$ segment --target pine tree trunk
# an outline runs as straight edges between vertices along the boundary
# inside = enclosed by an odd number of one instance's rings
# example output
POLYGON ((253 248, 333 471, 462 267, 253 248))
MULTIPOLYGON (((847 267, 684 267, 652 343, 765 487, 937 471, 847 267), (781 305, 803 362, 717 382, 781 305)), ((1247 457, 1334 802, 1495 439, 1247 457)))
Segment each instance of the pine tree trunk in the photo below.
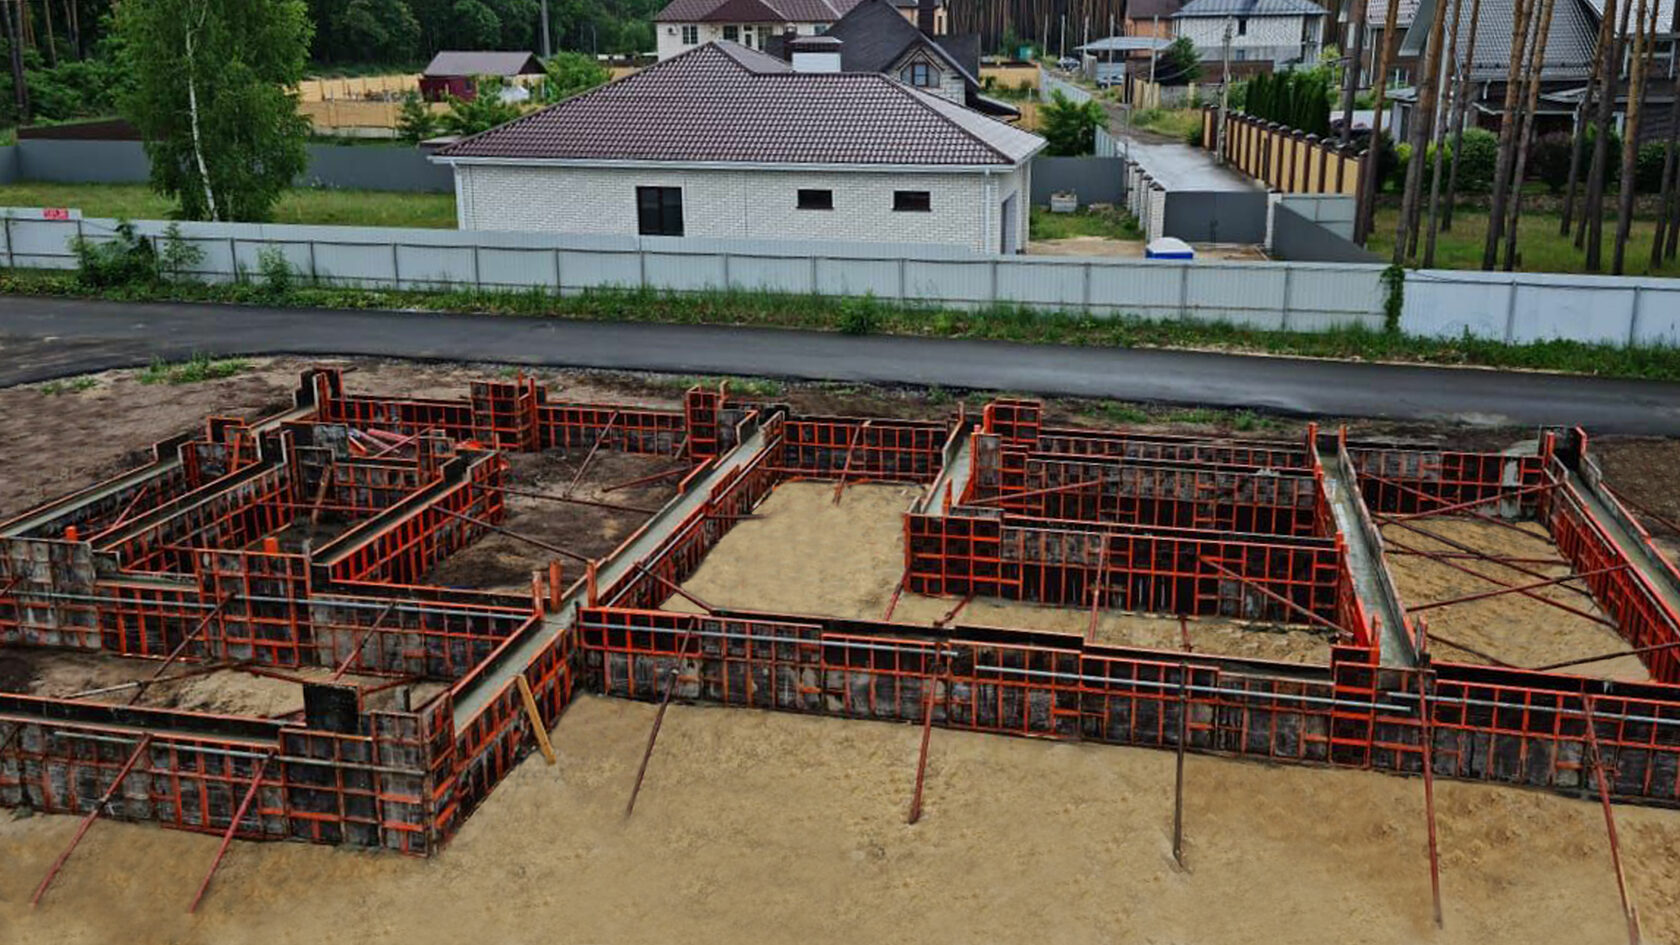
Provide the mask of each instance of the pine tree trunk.
POLYGON ((1592 163, 1589 169, 1581 232, 1577 236, 1578 245, 1585 238, 1585 269, 1593 273, 1602 269, 1602 234, 1605 175, 1608 164, 1609 134, 1616 102, 1623 48, 1626 40, 1629 18, 1632 8, 1632 0, 1624 0, 1616 33, 1611 43, 1605 63, 1601 97, 1599 101, 1592 163))
POLYGON ((1393 261, 1397 265, 1404 262, 1419 218, 1423 168, 1427 160, 1427 146, 1436 117, 1445 23, 1445 9, 1437 8, 1426 43, 1423 82, 1418 87, 1417 104, 1409 136, 1412 146, 1412 158, 1408 163, 1401 210, 1396 232, 1393 261))
MULTIPOLYGON (((1630 233, 1636 185, 1639 119, 1644 93, 1644 81, 1652 42, 1648 41, 1645 20, 1648 7, 1647 0, 1639 0, 1634 23, 1634 39, 1631 62, 1628 101, 1623 130, 1622 172, 1618 197, 1617 224, 1613 244, 1612 275, 1622 275, 1625 267, 1626 243, 1630 233)), ((1651 32, 1654 32, 1656 12, 1652 11, 1651 32)))
POLYGON ((1498 248, 1505 219, 1509 180, 1514 162, 1517 133, 1516 111, 1521 87, 1521 71, 1533 10, 1533 0, 1517 0, 1513 15, 1513 27, 1495 173, 1492 192, 1492 206, 1481 268, 1491 272, 1498 260, 1498 248))
POLYGON ((48 62, 51 67, 56 68, 58 64, 58 57, 56 45, 54 38, 54 29, 51 6, 51 0, 43 0, 42 4, 45 21, 45 31, 44 44, 46 48, 48 62))
POLYGON ((1449 171, 1440 227, 1441 231, 1450 231, 1455 207, 1459 163, 1458 156, 1461 151, 1465 124, 1473 86, 1472 72, 1481 4, 1481 0, 1472 0, 1469 28, 1470 34, 1467 41, 1465 53, 1458 67, 1459 84, 1455 91, 1454 112, 1452 123, 1453 138, 1451 152, 1454 156, 1449 171))
POLYGON ((1605 8, 1599 26, 1590 76, 1576 114, 1571 134, 1571 154, 1559 232, 1560 236, 1568 236, 1572 225, 1585 142, 1586 124, 1602 74, 1607 47, 1613 36, 1617 0, 1605 0, 1605 8))
POLYGON ((1366 168, 1360 180, 1362 198, 1357 209, 1356 242, 1363 246, 1367 240, 1374 222, 1375 204, 1380 191, 1378 182, 1381 148, 1381 140, 1387 77, 1398 46, 1397 23, 1398 3, 1390 2, 1386 11, 1382 50, 1374 83, 1375 87, 1372 128, 1366 168))
MULTIPOLYGON (((1440 198, 1447 137, 1454 108, 1449 108, 1447 120, 1441 121, 1436 133, 1433 137, 1435 156, 1432 162, 1430 192, 1428 206, 1427 233, 1422 264, 1426 268, 1434 265, 1439 222, 1440 198)), ((1455 100, 1463 97, 1461 88, 1463 77, 1457 68, 1459 39, 1463 0, 1454 0, 1453 6, 1451 30, 1445 67, 1449 75, 1457 75, 1457 79, 1452 88, 1455 100)))
POLYGON ((1543 0, 1540 19, 1532 35, 1527 98, 1520 134, 1511 188, 1511 217, 1508 225, 1504 267, 1505 271, 1513 271, 1515 264, 1518 239, 1517 227, 1520 220, 1522 201, 1522 188, 1525 180, 1527 159, 1534 142, 1536 118, 1544 59, 1555 0, 1543 0))

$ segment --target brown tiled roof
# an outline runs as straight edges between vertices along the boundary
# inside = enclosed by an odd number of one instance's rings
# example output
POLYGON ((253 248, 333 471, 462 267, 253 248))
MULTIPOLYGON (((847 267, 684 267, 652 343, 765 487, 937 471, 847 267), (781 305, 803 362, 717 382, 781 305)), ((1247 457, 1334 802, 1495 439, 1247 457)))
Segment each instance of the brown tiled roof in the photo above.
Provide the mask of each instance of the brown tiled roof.
POLYGON ((440 150, 438 157, 547 160, 919 165, 1009 165, 1029 157, 1043 146, 1043 139, 875 73, 796 73, 780 60, 733 43, 708 43, 627 77, 440 150))
POLYGON ((854 7, 859 0, 673 0, 654 17, 655 22, 693 23, 706 22, 756 23, 760 22, 781 23, 834 22, 854 7))

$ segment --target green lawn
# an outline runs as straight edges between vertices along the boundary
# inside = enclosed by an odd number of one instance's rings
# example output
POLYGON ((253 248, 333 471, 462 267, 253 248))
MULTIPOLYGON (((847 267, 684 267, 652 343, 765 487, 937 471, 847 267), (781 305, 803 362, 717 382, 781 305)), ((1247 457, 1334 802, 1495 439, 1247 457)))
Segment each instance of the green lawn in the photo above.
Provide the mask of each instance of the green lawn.
MULTIPOLYGON (((453 194, 417 193, 300 188, 289 191, 275 208, 273 223, 451 228, 457 224, 453 194)), ((23 207, 76 207, 89 217, 122 217, 132 219, 167 219, 174 212, 175 203, 140 184, 81 184, 21 183, 0 186, 0 206, 23 207)))
MULTIPOLYGON (((1519 271, 1585 273, 1585 252, 1574 247, 1572 239, 1558 235, 1559 213, 1524 213, 1519 223, 1519 271)), ((1480 269, 1489 216, 1487 209, 1465 207, 1455 212, 1453 229, 1438 236, 1435 266, 1447 269, 1480 269)), ((1680 266, 1672 260, 1656 271, 1649 268, 1650 243, 1655 225, 1654 221, 1634 219, 1627 249, 1625 275, 1680 276, 1680 266)), ((1394 207, 1378 207, 1367 248, 1386 260, 1391 256, 1399 210, 1394 207)), ((1615 225, 1613 219, 1606 221, 1602 273, 1609 274, 1612 257, 1611 238, 1615 225)), ((1422 253, 1422 240, 1420 236, 1419 257, 1422 253)))
POLYGON ((1137 109, 1132 116, 1132 127, 1160 133, 1183 141, 1192 130, 1203 127, 1203 113, 1201 109, 1137 109))
POLYGON ((1030 213, 1029 236, 1030 240, 1050 240, 1086 236, 1093 236, 1119 240, 1142 240, 1143 234, 1136 221, 1129 213, 1118 209, 1099 211, 1084 209, 1071 213, 1053 213, 1046 208, 1033 206, 1030 213))

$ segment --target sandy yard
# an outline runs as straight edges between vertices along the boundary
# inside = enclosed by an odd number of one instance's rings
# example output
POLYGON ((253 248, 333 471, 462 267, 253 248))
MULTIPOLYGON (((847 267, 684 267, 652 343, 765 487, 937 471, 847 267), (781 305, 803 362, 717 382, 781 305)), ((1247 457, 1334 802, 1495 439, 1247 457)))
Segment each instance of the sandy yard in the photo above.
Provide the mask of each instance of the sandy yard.
MULTIPOLYGON (((198 917, 183 912, 215 849, 215 838, 139 825, 98 823, 36 912, 25 904, 34 884, 76 828, 69 817, 0 818, 0 854, 9 880, 0 885, 0 940, 12 945, 78 945, 113 942, 254 945, 489 943, 856 942, 1239 943, 1614 943, 1625 940, 1599 808, 1589 800, 1443 781, 1437 787, 1446 929, 1432 931, 1420 781, 1369 773, 1274 767, 1191 756, 1187 761, 1186 822, 1188 873, 1175 870, 1169 853, 1173 756, 1162 752, 946 732, 934 733, 923 821, 904 825, 920 731, 907 726, 678 705, 668 715, 633 820, 621 814, 655 707, 585 696, 555 731, 559 767, 528 757, 433 862, 292 843, 235 844, 198 917)), ((1617 816, 1630 883, 1651 943, 1675 942, 1680 928, 1680 812, 1620 807, 1617 816)))
MULTIPOLYGON (((1431 610, 1421 614, 1431 632, 1517 666, 1535 667, 1572 659, 1632 649, 1613 629, 1518 594, 1503 595, 1431 610)), ((1521 523, 1528 535, 1471 517, 1423 519, 1413 523, 1426 531, 1493 555, 1554 560, 1556 564, 1521 566, 1542 576, 1497 563, 1459 559, 1454 562, 1513 585, 1527 584, 1570 573, 1571 568, 1539 523, 1521 523)), ((1388 563, 1402 602, 1408 607, 1497 589, 1498 585, 1420 556, 1389 554, 1388 563)), ((1650 675, 1636 656, 1629 656, 1568 668, 1566 672, 1611 679, 1648 680, 1650 675)), ((1382 528, 1383 538, 1425 551, 1453 551, 1447 544, 1391 524, 1382 528)), ((1560 585, 1534 590, 1534 594, 1603 616, 1590 597, 1560 585)), ((1431 640, 1432 650, 1442 659, 1481 663, 1487 661, 1437 637, 1431 640)))
MULTIPOLYGON (((916 485, 870 484, 848 486, 838 507, 832 503, 833 483, 794 480, 781 485, 754 511, 761 517, 740 522, 713 549, 684 588, 712 606, 813 614, 852 619, 881 619, 902 575, 904 558, 903 513, 921 490, 916 485)), ((1330 651, 1329 637, 1310 629, 1206 618, 1189 622, 1190 640, 1196 651, 1284 661, 1328 663, 1330 651)), ((1090 610, 982 598, 964 606, 952 623, 1087 634, 1090 610)), ((1096 641, 1121 645, 1179 649, 1182 628, 1175 618, 1103 610, 1095 632, 1096 641)), ((961 601, 904 593, 893 612, 894 622, 930 625, 944 617, 961 601)), ((692 603, 676 596, 665 605, 672 610, 696 610, 692 603)))

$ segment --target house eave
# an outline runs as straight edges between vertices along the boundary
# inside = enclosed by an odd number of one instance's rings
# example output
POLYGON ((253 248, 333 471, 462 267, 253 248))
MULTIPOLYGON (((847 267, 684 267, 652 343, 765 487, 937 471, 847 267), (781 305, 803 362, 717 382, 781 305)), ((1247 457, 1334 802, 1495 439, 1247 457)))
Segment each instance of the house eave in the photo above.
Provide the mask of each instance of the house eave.
POLYGON ((665 161, 643 160, 531 158, 432 155, 427 158, 431 163, 467 166, 487 166, 680 170, 739 170, 799 172, 906 173, 994 173, 1019 167, 1038 154, 1046 146, 1041 144, 1018 160, 979 164, 886 164, 814 163, 712 161, 665 161))

